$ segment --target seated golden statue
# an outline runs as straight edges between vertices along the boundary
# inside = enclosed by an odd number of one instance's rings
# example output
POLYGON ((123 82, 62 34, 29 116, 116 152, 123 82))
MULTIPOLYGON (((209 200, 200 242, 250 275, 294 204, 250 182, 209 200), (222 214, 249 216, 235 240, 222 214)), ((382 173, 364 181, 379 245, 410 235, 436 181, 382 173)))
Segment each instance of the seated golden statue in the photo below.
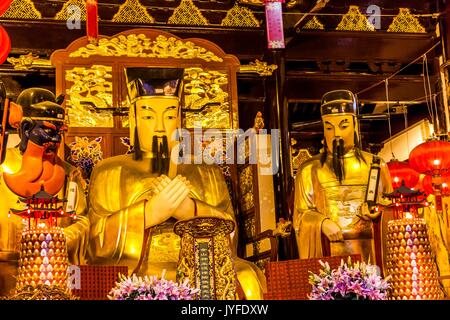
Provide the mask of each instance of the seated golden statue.
POLYGON ((57 154, 65 126, 64 120, 65 111, 56 101, 54 94, 46 89, 36 88, 31 88, 23 91, 19 96, 16 103, 11 103, 9 115, 9 122, 13 127, 18 129, 21 140, 16 148, 7 148, 4 161, 0 167, 0 192, 1 196, 0 209, 0 295, 8 294, 14 286, 14 276, 17 271, 21 233, 27 222, 13 214, 9 215, 10 209, 24 210, 26 205, 18 199, 30 197, 42 190, 52 195, 58 195, 61 199, 71 190, 71 205, 78 215, 77 220, 67 219, 61 222, 61 226, 66 226, 64 231, 67 238, 68 253, 70 262, 74 264, 85 263, 85 257, 84 244, 88 237, 88 223, 86 215, 86 201, 81 186, 81 179, 77 178, 75 169, 60 159, 57 154))
MULTIPOLYGON (((167 279, 176 280, 176 271, 180 248, 180 238, 173 232, 174 222, 193 218, 196 210, 198 216, 218 217, 234 220, 233 209, 222 172, 217 166, 192 164, 177 164, 171 160, 171 154, 178 156, 173 139, 174 134, 179 124, 179 97, 182 85, 183 69, 126 68, 126 73, 130 103, 130 139, 134 149, 134 154, 111 157, 100 162, 94 169, 91 177, 89 199, 90 241, 88 251, 88 259, 90 264, 117 265, 128 266, 130 274, 134 272, 140 275, 160 275, 165 268, 167 279)), ((247 299, 262 299, 262 285, 264 277, 255 265, 236 257, 237 238, 235 233, 232 239, 232 248, 237 276, 247 299)))
MULTIPOLYGON (((375 156, 361 150, 358 136, 356 115, 357 101, 354 95, 350 91, 344 90, 328 92, 322 99, 321 112, 324 125, 325 146, 319 155, 315 156, 304 162, 298 170, 295 183, 294 222, 300 258, 314 258, 323 256, 322 245, 322 233, 330 240, 331 255, 361 254, 364 261, 375 262, 372 220, 370 210, 366 202, 366 193, 368 188, 369 174, 375 156)), ((382 203, 381 195, 385 192, 390 192, 392 188, 388 168, 380 159, 380 175, 378 185, 378 193, 373 203, 382 203)), ((375 261, 381 265, 382 261, 375 261)))

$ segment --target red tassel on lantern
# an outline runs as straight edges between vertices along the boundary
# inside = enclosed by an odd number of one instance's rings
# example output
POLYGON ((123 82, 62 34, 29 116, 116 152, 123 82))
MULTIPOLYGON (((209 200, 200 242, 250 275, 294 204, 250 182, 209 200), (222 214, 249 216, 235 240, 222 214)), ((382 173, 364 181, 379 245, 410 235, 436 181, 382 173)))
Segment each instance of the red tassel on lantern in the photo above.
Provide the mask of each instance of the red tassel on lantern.
POLYGON ((6 31, 1 25, 0 27, 0 64, 1 64, 6 60, 11 49, 11 44, 10 39, 7 32, 6 31))
POLYGON ((87 12, 86 28, 88 40, 90 43, 97 44, 98 42, 98 7, 97 0, 86 0, 86 14, 87 12))

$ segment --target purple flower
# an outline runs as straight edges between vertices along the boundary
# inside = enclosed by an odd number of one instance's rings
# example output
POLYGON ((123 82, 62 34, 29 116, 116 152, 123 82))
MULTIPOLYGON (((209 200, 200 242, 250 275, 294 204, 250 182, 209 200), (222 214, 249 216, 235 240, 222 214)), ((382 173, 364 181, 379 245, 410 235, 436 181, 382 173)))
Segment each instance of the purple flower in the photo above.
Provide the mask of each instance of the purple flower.
POLYGON ((160 280, 155 276, 141 278, 134 275, 127 277, 121 274, 120 282, 117 282, 115 288, 111 289, 108 298, 112 300, 190 300, 194 299, 199 291, 199 289, 195 289, 188 286, 187 279, 184 283, 180 284, 164 279, 164 271, 160 280))
POLYGON ((341 265, 336 269, 332 270, 327 263, 320 262, 323 268, 317 275, 310 271, 309 282, 312 286, 312 290, 309 296, 310 300, 324 300, 347 299, 357 299, 380 300, 386 299, 389 286, 387 279, 383 279, 375 273, 376 268, 370 268, 364 263, 356 263, 352 264, 350 259, 347 264, 341 261, 341 265))

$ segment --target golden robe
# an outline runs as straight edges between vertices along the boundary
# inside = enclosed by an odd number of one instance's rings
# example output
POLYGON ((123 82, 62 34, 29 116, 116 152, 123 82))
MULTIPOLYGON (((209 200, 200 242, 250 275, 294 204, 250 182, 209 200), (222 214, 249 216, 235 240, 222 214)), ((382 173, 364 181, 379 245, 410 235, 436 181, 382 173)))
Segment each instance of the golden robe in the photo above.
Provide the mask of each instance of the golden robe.
MULTIPOLYGON (((22 230, 28 225, 28 221, 12 214, 8 218, 8 214, 11 208, 22 210, 27 206, 19 201, 19 197, 9 189, 3 179, 3 173, 13 173, 20 170, 22 161, 22 156, 17 148, 9 148, 6 152, 5 161, 0 167, 0 264, 4 265, 4 272, 0 271, 0 295, 9 294, 10 289, 14 289, 14 275, 17 273, 19 253, 19 247, 21 238, 22 230)), ((84 194, 81 180, 76 177, 74 181, 78 186, 78 192, 75 204, 77 219, 67 218, 60 220, 60 226, 65 227, 64 231, 66 236, 67 249, 70 264, 82 264, 86 263, 85 259, 88 236, 87 202, 84 194)), ((75 169, 65 162, 66 180, 75 169)), ((62 190, 58 195, 61 199, 64 197, 66 190, 62 190)))
MULTIPOLYGON (((180 238, 172 231, 176 219, 170 219, 159 225, 151 228, 151 235, 148 241, 144 244, 144 230, 145 200, 152 196, 151 180, 157 178, 160 174, 151 172, 149 159, 138 161, 133 160, 132 155, 123 155, 105 159, 95 167, 91 176, 89 198, 90 241, 88 251, 89 264, 116 265, 127 266, 130 274, 136 270, 143 249, 145 253, 145 258, 137 273, 141 275, 161 275, 162 270, 166 270, 166 279, 176 280, 176 271, 180 248, 180 238)), ((221 170, 217 166, 201 165, 181 165, 177 166, 177 174, 184 176, 189 180, 192 186, 190 197, 196 199, 198 216, 218 216, 217 211, 234 221, 233 209, 221 170)), ((256 266, 235 256, 234 260, 238 278, 249 300, 261 298, 265 283, 263 275, 256 266)), ((236 255, 236 244, 237 238, 235 232, 232 238, 232 253, 236 255)))
MULTIPOLYGON (((362 219, 361 205, 365 202, 365 198, 369 174, 373 157, 370 153, 362 152, 365 161, 358 161, 353 150, 344 155, 345 173, 345 179, 340 184, 332 170, 332 159, 329 155, 323 167, 320 162, 320 155, 315 156, 306 161, 298 170, 295 182, 294 219, 294 228, 296 233, 300 259, 322 257, 322 224, 325 219, 330 219, 338 224, 342 231, 345 241, 331 243, 331 255, 360 254, 366 263, 370 257, 371 262, 375 261, 372 222, 367 216, 362 219)), ((380 176, 378 188, 378 203, 384 202, 381 198, 383 193, 392 191, 389 172, 385 163, 381 162, 380 167, 380 176)))

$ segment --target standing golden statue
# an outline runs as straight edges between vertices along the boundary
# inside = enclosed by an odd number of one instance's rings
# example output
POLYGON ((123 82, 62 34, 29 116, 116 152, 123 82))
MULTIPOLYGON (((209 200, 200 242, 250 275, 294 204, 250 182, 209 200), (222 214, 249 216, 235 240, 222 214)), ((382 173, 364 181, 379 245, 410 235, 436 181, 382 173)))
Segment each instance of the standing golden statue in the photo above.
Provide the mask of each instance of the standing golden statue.
MULTIPOLYGON (((311 158, 302 164, 297 173, 295 185, 294 222, 300 258, 323 257, 322 235, 326 236, 330 242, 331 255, 360 254, 366 263, 370 257, 372 264, 375 260, 372 221, 375 217, 371 212, 373 208, 367 204, 366 197, 370 172, 376 158, 371 154, 361 150, 356 116, 357 104, 356 97, 348 90, 336 90, 323 95, 321 106, 321 113, 324 126, 325 145, 320 154, 311 158)), ((390 192, 392 188, 388 168, 380 159, 377 196, 372 203, 382 203, 382 192, 390 192)), ((382 261, 376 261, 380 266, 382 261)))
POLYGON ((65 197, 69 198, 67 211, 76 211, 77 219, 68 218, 60 222, 60 227, 65 227, 64 232, 66 236, 67 250, 70 262, 74 264, 80 264, 85 263, 85 251, 88 234, 88 221, 86 215, 86 201, 81 185, 81 178, 75 169, 58 157, 57 153, 62 139, 62 134, 66 129, 64 108, 60 106, 61 101, 56 99, 53 93, 45 89, 39 88, 32 88, 22 91, 15 103, 11 103, 8 120, 13 128, 17 128, 21 140, 17 147, 7 149, 4 161, 0 167, 0 295, 8 294, 15 285, 14 277, 17 272, 20 241, 26 222, 16 215, 9 215, 10 209, 24 210, 27 206, 18 199, 30 197, 42 190, 54 196, 65 197))
MULTIPOLYGON (((90 185, 89 218, 91 225, 88 261, 92 264, 117 265, 128 266, 130 273, 134 272, 140 275, 159 275, 165 269, 167 279, 175 280, 180 248, 180 238, 173 231, 174 223, 178 220, 185 220, 193 218, 196 210, 198 216, 218 217, 234 221, 233 210, 222 171, 217 166, 192 164, 177 164, 171 160, 172 153, 178 159, 178 149, 172 139, 179 125, 179 105, 184 69, 144 68, 126 68, 126 74, 130 104, 130 141, 134 148, 134 154, 117 156, 103 160, 93 170, 90 185)), ((262 299, 262 287, 260 283, 264 283, 264 277, 255 265, 236 257, 237 238, 235 234, 231 242, 237 276, 247 299, 262 299)))

